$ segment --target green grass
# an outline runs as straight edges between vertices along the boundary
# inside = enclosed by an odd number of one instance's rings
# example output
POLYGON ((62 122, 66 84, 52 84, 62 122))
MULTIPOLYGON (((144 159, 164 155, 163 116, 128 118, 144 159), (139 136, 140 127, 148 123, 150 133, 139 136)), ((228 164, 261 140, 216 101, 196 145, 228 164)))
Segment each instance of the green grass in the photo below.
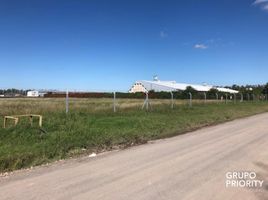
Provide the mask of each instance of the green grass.
MULTIPOLYGON (((0 172, 8 171, 38 165, 56 160, 70 157, 85 153, 98 152, 115 148, 124 148, 133 145, 145 143, 150 140, 174 136, 202 127, 234 119, 268 111, 268 103, 264 102, 256 102, 240 103, 234 104, 230 102, 228 104, 220 103, 212 103, 194 102, 193 107, 189 109, 186 105, 186 101, 176 100, 174 109, 170 110, 169 100, 152 100, 153 111, 147 112, 141 110, 142 100, 119 99, 118 113, 112 113, 112 104, 111 99, 71 99, 70 106, 70 112, 67 116, 64 111, 64 99, 0 99, 0 116, 28 113, 39 114, 44 115, 43 128, 48 133, 43 133, 38 129, 36 121, 36 126, 30 127, 27 120, 23 120, 15 127, 10 126, 6 129, 0 128, 0 172)), ((3 117, 0 117, 0 123, 3 124, 3 117)))

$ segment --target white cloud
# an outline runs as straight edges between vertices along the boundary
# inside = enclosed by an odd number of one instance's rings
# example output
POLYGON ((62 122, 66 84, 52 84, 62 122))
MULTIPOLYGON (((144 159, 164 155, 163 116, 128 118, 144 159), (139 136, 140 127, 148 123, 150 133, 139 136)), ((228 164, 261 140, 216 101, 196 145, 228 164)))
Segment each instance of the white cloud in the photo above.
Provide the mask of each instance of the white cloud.
POLYGON ((268 11, 268 4, 265 5, 261 8, 265 10, 268 11))
POLYGON ((253 4, 254 5, 259 5, 261 8, 262 9, 266 11, 268 11, 268 0, 255 0, 253 4))
POLYGON ((260 4, 268 2, 268 0, 255 0, 253 4, 254 4, 257 5, 255 4, 260 4))
POLYGON ((169 36, 168 35, 165 31, 160 31, 160 36, 161 38, 165 38, 169 36))
POLYGON ((195 44, 194 47, 196 49, 207 49, 209 47, 203 44, 195 44))

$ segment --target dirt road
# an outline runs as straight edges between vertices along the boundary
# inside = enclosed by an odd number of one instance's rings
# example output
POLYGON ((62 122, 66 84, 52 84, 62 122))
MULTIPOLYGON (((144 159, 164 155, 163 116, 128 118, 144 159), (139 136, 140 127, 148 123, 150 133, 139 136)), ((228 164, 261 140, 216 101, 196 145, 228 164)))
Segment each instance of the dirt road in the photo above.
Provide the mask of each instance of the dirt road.
POLYGON ((117 200, 162 200, 196 199, 200 200, 219 199, 226 200, 233 199, 237 200, 242 199, 268 199, 268 113, 237 120, 216 126, 201 129, 184 135, 162 140, 120 151, 107 153, 93 158, 82 158, 56 164, 46 167, 40 167, 30 171, 23 171, 4 178, 0 178, 0 199, 17 199, 22 200, 39 199, 56 199, 117 200), (247 171, 256 172, 258 180, 264 180, 263 187, 249 188, 226 187, 226 172, 247 171))

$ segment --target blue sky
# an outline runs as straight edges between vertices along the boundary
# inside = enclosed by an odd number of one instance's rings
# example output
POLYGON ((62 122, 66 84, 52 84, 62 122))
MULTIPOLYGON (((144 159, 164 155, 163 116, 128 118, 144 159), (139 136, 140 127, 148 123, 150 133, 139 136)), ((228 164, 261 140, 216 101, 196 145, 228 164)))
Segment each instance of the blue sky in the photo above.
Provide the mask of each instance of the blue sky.
POLYGON ((29 88, 66 89, 110 91, 114 90, 127 91, 133 82, 143 79, 150 80, 152 76, 157 74, 161 80, 175 80, 179 82, 194 83, 206 83, 218 85, 247 84, 259 84, 267 82, 268 66, 268 0, 176 0, 121 0, 25 0, 0 0, 0 88, 29 88))

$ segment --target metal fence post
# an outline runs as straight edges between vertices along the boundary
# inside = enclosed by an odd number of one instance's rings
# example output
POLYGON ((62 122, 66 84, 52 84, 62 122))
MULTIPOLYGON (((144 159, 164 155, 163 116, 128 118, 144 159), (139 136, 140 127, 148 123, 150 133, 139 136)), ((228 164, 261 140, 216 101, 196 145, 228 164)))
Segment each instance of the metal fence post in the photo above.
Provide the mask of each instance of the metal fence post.
POLYGON ((227 104, 228 96, 227 92, 225 95, 226 96, 225 100, 225 104, 227 104))
POLYGON ((148 112, 149 106, 151 109, 151 106, 149 102, 148 92, 146 92, 146 97, 142 107, 143 110, 146 105, 146 109, 148 112))
POLYGON ((172 91, 170 92, 171 94, 171 109, 175 108, 174 107, 174 100, 172 91))
POLYGON ((192 107, 192 95, 190 91, 189 94, 189 107, 192 107))
POLYGON ((67 88, 66 93, 66 115, 69 111, 69 93, 67 88))
POLYGON ((234 92, 234 102, 236 105, 236 94, 234 92))
POLYGON ((241 102, 243 102, 243 93, 241 93, 240 103, 241 102))
POLYGON ((204 92, 204 103, 206 103, 207 97, 206 96, 206 92, 204 92))
POLYGON ((216 95, 216 99, 218 102, 218 93, 214 94, 216 95))
POLYGON ((113 111, 116 112, 116 92, 113 92, 113 111))

